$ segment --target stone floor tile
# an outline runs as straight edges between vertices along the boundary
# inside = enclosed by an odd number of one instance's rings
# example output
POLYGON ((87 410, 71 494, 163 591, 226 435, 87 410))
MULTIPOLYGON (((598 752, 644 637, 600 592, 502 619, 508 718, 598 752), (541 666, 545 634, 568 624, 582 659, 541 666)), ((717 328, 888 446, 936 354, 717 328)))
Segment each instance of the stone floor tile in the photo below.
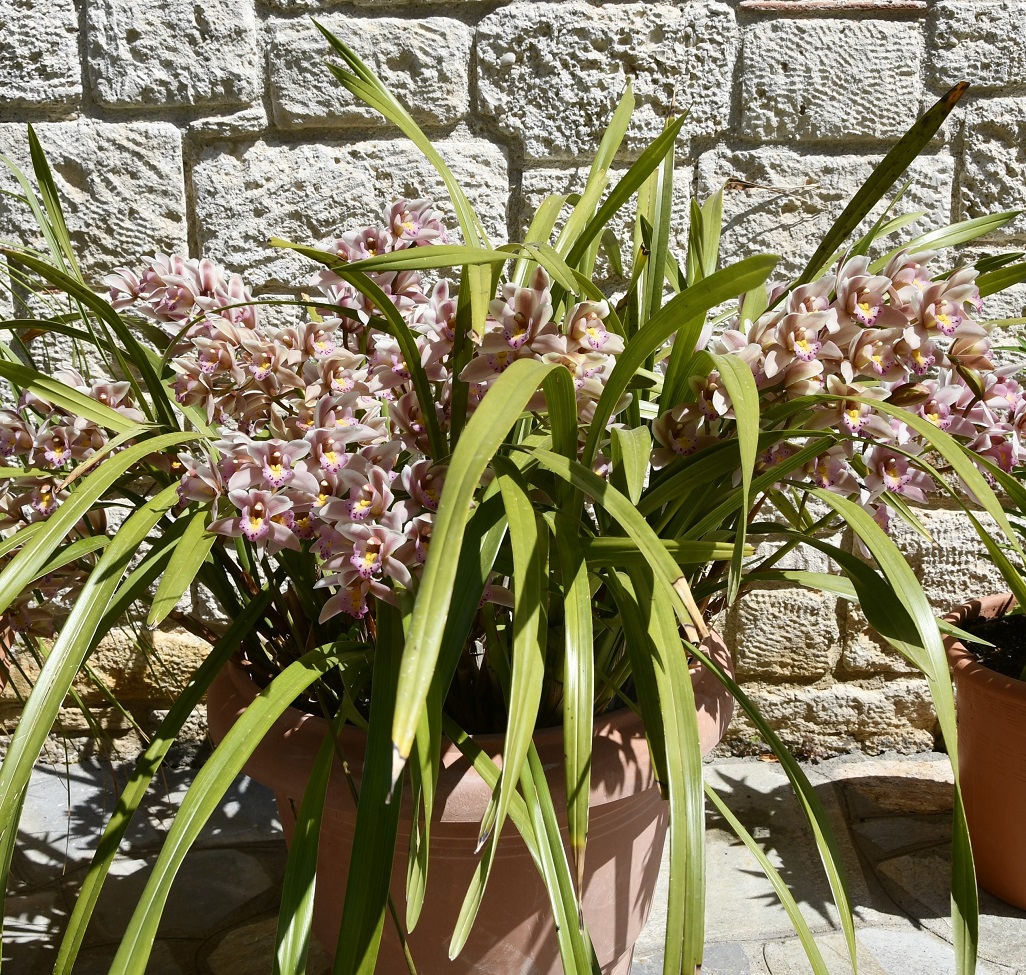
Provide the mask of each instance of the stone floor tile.
POLYGON ((851 816, 860 819, 881 815, 927 815, 944 813, 952 809, 952 772, 945 755, 936 758, 854 761, 836 768, 834 779, 841 787, 851 816))
MULTIPOLYGON (((159 940, 154 943, 152 951, 146 967, 146 975, 191 975, 195 970, 194 958, 196 947, 195 942, 170 942, 159 940)), ((111 964, 117 950, 117 944, 82 950, 74 968, 75 975, 109 975, 111 964)))
MULTIPOLYGON (((783 769, 777 763, 751 762, 723 762, 707 768, 708 780, 755 837, 789 885, 813 931, 826 931, 836 926, 836 912, 815 843, 783 769)), ((788 937, 794 928, 755 859, 714 811, 707 816, 707 870, 708 874, 707 935, 709 941, 788 937)), ((856 851, 851 842, 836 791, 829 781, 813 782, 834 832, 848 878, 851 895, 856 903, 869 903, 870 897, 856 851)))
MULTIPOLYGON (((202 959, 200 971, 207 975, 251 975, 268 969, 268 961, 274 955, 278 918, 276 914, 249 921, 213 938, 201 953, 202 959)), ((307 975, 327 975, 331 968, 331 958, 316 941, 312 939, 306 967, 307 975)))
MULTIPOLYGON (((205 936, 217 930, 230 918, 253 904, 250 914, 266 908, 267 894, 276 894, 275 872, 252 853, 229 849, 216 850, 196 850, 189 854, 172 887, 161 921, 160 935, 168 938, 205 936)), ((114 940, 120 938, 146 884, 153 858, 142 861, 120 860, 116 875, 109 878, 96 906, 93 923, 96 935, 114 940)))
POLYGON ((873 861, 908 851, 950 842, 951 834, 951 816, 942 814, 938 816, 913 816, 875 817, 851 824, 859 848, 873 861))
MULTIPOLYGON (((949 847, 939 846, 882 861, 877 867, 877 875, 898 907, 932 933, 948 942, 951 938, 949 889, 951 865, 949 847)), ((979 958, 993 965, 1004 966, 1012 963, 1026 967, 1026 913, 1001 901, 981 889, 980 894, 979 958)))

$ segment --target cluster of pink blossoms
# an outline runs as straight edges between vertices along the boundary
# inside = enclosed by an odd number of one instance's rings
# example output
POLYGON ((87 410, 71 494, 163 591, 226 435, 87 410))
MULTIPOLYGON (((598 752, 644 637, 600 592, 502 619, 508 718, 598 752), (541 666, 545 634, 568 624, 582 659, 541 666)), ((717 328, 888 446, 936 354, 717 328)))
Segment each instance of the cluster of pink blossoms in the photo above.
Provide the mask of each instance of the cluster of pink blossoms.
MULTIPOLYGON (((409 588, 422 569, 446 472, 445 458, 435 458, 402 345, 376 322, 381 311, 330 268, 317 272, 303 321, 276 325, 240 279, 210 261, 158 255, 139 273, 121 267, 107 278, 112 305, 160 323, 173 339, 174 390, 181 407, 198 411, 220 434, 210 445, 163 459, 181 469, 180 499, 213 508, 212 532, 246 539, 259 555, 274 556, 286 549, 308 553, 316 560, 319 584, 331 590, 321 617, 366 615, 370 597, 391 599, 394 585, 409 588)), ((710 343, 715 352, 740 356, 751 367, 765 407, 816 394, 805 428, 836 432, 836 443, 804 467, 809 483, 854 497, 886 524, 888 492, 921 502, 935 485, 913 460, 930 447, 907 423, 873 406, 886 400, 946 430, 1005 471, 1023 462, 1026 400, 1009 367, 994 367, 986 330, 976 322, 981 303, 972 268, 933 281, 926 266, 935 255, 902 253, 876 274, 865 256, 842 261, 836 273, 774 297, 773 307, 754 322, 736 322, 710 343)), ((562 365, 573 374, 580 426, 586 428, 624 341, 606 322, 611 314, 606 301, 578 303, 556 322, 547 274, 538 267, 523 286, 508 283, 491 303, 484 336, 457 377, 468 386, 467 410, 471 412, 500 373, 522 356, 562 365)), ((0 451, 7 460, 38 473, 0 480, 0 529, 45 518, 61 503, 61 477, 108 442, 98 426, 27 395, 13 409, 0 412, 0 451)), ((409 327, 433 398, 434 422, 447 432, 453 400, 456 294, 446 279, 429 286, 415 270, 370 275, 409 327)), ((695 384, 693 398, 655 419, 652 467, 660 468, 732 433, 731 400, 715 372, 695 384)), ((387 209, 382 225, 343 235, 323 247, 346 262, 448 240, 439 215, 427 202, 402 200, 387 209)), ((137 420, 127 383, 89 382, 67 371, 56 377, 137 420)), ((32 603, 24 599, 11 610, 22 630, 41 625, 32 603)), ((761 460, 767 466, 796 452, 800 444, 784 442, 761 460)), ((35 587, 46 594, 75 584, 58 573, 35 587)), ((495 584, 487 598, 507 602, 510 594, 495 584)), ((540 392, 527 408, 544 410, 540 392)))
MULTIPOLYGON (((903 253, 896 254, 879 274, 871 272, 869 258, 858 255, 842 262, 835 273, 776 297, 776 306, 753 322, 735 323, 712 342, 713 351, 740 356, 753 371, 764 407, 816 393, 831 397, 816 403, 806 428, 838 431, 840 441, 804 466, 811 484, 857 498, 884 526, 889 519, 886 491, 920 503, 937 485, 909 459, 930 450, 928 443, 903 420, 873 408, 872 401, 888 401, 959 438, 978 455, 1007 472, 1025 460, 1026 396, 1013 375, 1020 367, 993 365, 987 331, 975 320, 982 308, 975 268, 963 268, 945 278, 932 279, 927 267, 935 252, 903 253)), ((658 418, 653 431, 660 445, 652 462, 659 467, 716 439, 724 420, 732 417, 731 403, 715 372, 699 385, 696 399, 658 418)), ((787 443, 762 460, 768 464, 799 448, 787 443)))
MULTIPOLYGON (((123 268, 107 278, 113 304, 169 325, 182 338, 172 357, 177 399, 184 406, 197 408, 222 431, 211 452, 181 452, 181 499, 213 505, 218 515, 209 527, 219 535, 243 537, 266 555, 309 547, 318 559, 320 585, 332 588, 321 619, 342 613, 361 618, 368 610, 368 595, 389 599, 392 583, 409 588, 423 564, 446 468, 432 457, 419 402, 400 343, 385 331, 368 326, 378 310, 332 270, 321 270, 312 282, 321 294, 310 302, 308 320, 289 325, 270 324, 236 275, 230 278, 210 262, 158 256, 141 274, 123 268)), ((623 340, 603 327, 610 308, 604 301, 576 304, 560 325, 553 321, 547 274, 539 268, 525 287, 507 285, 491 305, 485 336, 459 377, 468 385, 471 411, 495 378, 516 359, 525 356, 559 362, 574 373, 581 421, 587 423, 623 340)), ((452 361, 456 299, 447 280, 428 288, 418 271, 375 273, 371 278, 397 308, 415 337, 420 363, 433 389, 436 419, 443 433, 448 427, 453 382, 452 361)), ((385 214, 384 224, 341 236, 323 247, 348 262, 448 239, 437 212, 424 201, 398 201, 385 214)), ((508 594, 494 586, 488 596, 502 601, 508 594)))
MULTIPOLYGON (((16 469, 17 476, 0 477, 0 533, 46 519, 68 495, 62 482, 74 468, 108 444, 108 432, 92 421, 58 408, 31 392, 25 391, 11 409, 0 409, 0 469, 16 469)), ((0 623, 20 632, 51 637, 54 631, 54 601, 77 586, 83 576, 78 569, 56 569, 38 580, 7 609, 0 623)), ((65 369, 56 371, 54 378, 136 422, 145 419, 131 401, 130 383, 105 380, 87 382, 77 370, 65 369)), ((5 563, 12 556, 11 552, 0 560, 5 563)), ((91 531, 84 526, 80 535, 91 531)))

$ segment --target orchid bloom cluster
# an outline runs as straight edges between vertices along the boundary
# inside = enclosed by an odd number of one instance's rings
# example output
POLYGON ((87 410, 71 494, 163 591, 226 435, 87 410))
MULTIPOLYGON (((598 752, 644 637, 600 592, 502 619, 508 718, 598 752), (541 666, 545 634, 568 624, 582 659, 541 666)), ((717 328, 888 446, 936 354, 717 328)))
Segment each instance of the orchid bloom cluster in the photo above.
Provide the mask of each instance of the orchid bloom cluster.
MULTIPOLYGON (((106 430, 91 420, 56 407, 32 392, 26 390, 11 407, 0 410, 0 470, 9 475, 0 477, 0 532, 5 532, 45 520, 69 494, 62 483, 75 467, 109 445, 109 436, 106 430)), ((69 567, 54 570, 35 582, 32 589, 21 594, 0 618, 0 627, 9 627, 16 632, 50 637, 54 631, 54 607, 60 605, 59 598, 79 585, 83 576, 81 571, 69 567)), ((132 420, 141 421, 144 417, 133 405, 128 382, 101 380, 88 382, 74 368, 55 371, 54 378, 132 420)), ((10 560, 14 553, 10 551, 0 559, 0 566, 10 560)))
MULTIPOLYGON (((217 431, 216 440, 161 460, 181 472, 179 500, 211 507, 213 533, 245 540, 261 558, 292 551, 314 559, 316 585, 330 589, 320 618, 363 618, 375 599, 393 600, 395 587, 413 588, 425 561, 446 470, 445 458, 434 456, 428 427, 448 433, 457 380, 467 386, 465 411, 472 412, 495 380, 518 357, 562 365, 573 375, 580 429, 586 430, 623 343, 607 301, 578 302, 556 321, 547 273, 538 266, 523 284, 506 284, 490 305, 484 335, 461 366, 455 364, 457 297, 451 281, 428 283, 418 271, 373 272, 377 300, 392 303, 413 335, 420 368, 431 387, 433 418, 425 417, 401 343, 380 324, 380 309, 329 266, 316 273, 302 320, 276 324, 239 277, 204 259, 156 255, 142 271, 119 267, 107 278, 112 306, 148 318, 168 332, 176 399, 217 431)), ((921 502, 935 485, 914 463, 929 447, 908 422, 872 405, 886 401, 947 431, 1005 471, 1023 461, 1026 400, 1009 367, 994 367, 986 330, 975 320, 982 306, 973 268, 933 279, 927 268, 935 253, 899 253, 877 274, 863 256, 842 260, 835 274, 771 297, 771 307, 754 322, 734 320, 710 345, 715 352, 740 356, 753 372, 765 407, 807 397, 805 428, 833 432, 832 445, 795 476, 857 499, 885 525, 893 495, 921 502)), ((61 478, 108 441, 98 426, 28 395, 0 416, 0 452, 29 470, 1 482, 0 529, 45 518, 61 503, 61 478)), ((730 398, 715 372, 693 382, 693 397, 653 420, 652 467, 658 469, 734 433, 730 398)), ((322 246, 343 264, 449 239, 438 213, 429 202, 400 200, 386 210, 381 224, 350 232, 322 246)), ((128 383, 87 382, 75 372, 56 377, 133 419, 142 419, 131 402, 128 383)), ((795 454, 800 444, 784 441, 761 460, 767 466, 795 454)), ((12 610, 24 630, 40 623, 24 600, 12 610)), ((509 604, 511 595, 496 579, 485 599, 509 604)), ((38 593, 75 582, 58 575, 39 584, 38 593)), ((542 412, 546 402, 539 392, 527 409, 542 412)))
MULTIPOLYGON (((107 279, 115 308, 131 308, 182 336, 172 358, 178 402, 200 410, 222 432, 210 453, 182 451, 181 500, 214 505, 213 533, 244 538, 260 553, 273 557, 284 550, 311 551, 318 561, 319 585, 332 588, 320 619, 343 613, 360 619, 368 610, 368 598, 392 599, 392 584, 409 588, 423 565, 446 469, 432 457, 421 408, 401 346, 392 335, 370 326, 377 309, 334 271, 322 269, 311 283, 321 294, 310 302, 307 321, 279 326, 266 320, 237 276, 228 277, 209 261, 159 256, 139 274, 122 267, 107 279)), ((458 378, 469 386, 468 410, 472 411, 496 377, 516 359, 526 356, 564 364, 574 374, 581 421, 588 421, 623 340, 603 326, 610 309, 605 302, 584 302, 572 308, 560 325, 553 321, 548 276, 539 268, 523 288, 509 284, 491 304, 485 336, 458 378)), ((450 282, 443 280, 428 288, 419 272, 405 271, 370 275, 413 332, 421 365, 433 389, 437 423, 447 431, 453 390, 453 338, 457 303, 450 282)), ((386 210, 383 224, 343 235, 323 248, 346 262, 448 239, 438 214, 427 202, 401 200, 386 210)), ((504 588, 492 586, 486 598, 501 602, 510 599, 504 588)))
MULTIPOLYGON (((785 294, 775 294, 776 305, 753 322, 735 322, 711 343, 715 352, 740 356, 752 370, 765 405, 821 393, 806 428, 836 431, 840 435, 833 446, 805 465, 804 473, 813 485, 856 498, 885 527, 889 519, 888 492, 921 503, 936 484, 912 459, 930 450, 925 440, 904 420, 874 408, 873 401, 899 406, 960 439, 979 456, 1007 472, 1026 459, 1026 394, 1012 375, 1019 367, 993 365, 987 331, 976 321, 982 306, 974 268, 963 268, 947 277, 932 278, 927 266, 936 252, 907 253, 898 252, 878 274, 871 271, 869 258, 859 255, 841 262, 836 272, 785 294)), ((713 440, 732 413, 729 398, 715 373, 698 384, 696 400, 680 406, 657 419, 653 431, 661 446, 652 459, 658 467, 713 440)), ((762 459, 766 465, 799 448, 786 443, 762 459)))

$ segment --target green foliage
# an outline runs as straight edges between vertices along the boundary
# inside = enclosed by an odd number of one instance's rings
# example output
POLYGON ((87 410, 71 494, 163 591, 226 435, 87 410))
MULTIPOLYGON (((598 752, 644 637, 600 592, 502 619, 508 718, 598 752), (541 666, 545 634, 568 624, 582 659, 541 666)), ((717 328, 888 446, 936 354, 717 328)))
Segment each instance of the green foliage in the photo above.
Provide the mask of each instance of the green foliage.
MULTIPOLYGON (((442 733, 461 748, 493 791, 480 828, 481 858, 451 938, 455 956, 470 934, 505 827, 520 832, 546 885, 567 973, 593 972, 598 964, 581 915, 594 715, 616 697, 645 719, 656 777, 670 810, 670 878, 664 968, 666 975, 698 971, 704 938, 704 789, 689 655, 717 677, 779 757, 810 823, 855 966, 853 909, 827 816, 802 770, 756 705, 704 649, 709 617, 748 590, 784 580, 857 600, 879 633, 926 676, 954 765, 954 709, 936 622, 914 573, 877 522, 851 497, 822 489, 805 474, 830 448, 870 437, 816 422, 824 402, 901 418, 930 445, 931 457, 908 456, 928 478, 956 477, 1021 556, 1012 526, 964 442, 872 395, 875 387, 768 402, 746 358, 699 349, 701 335, 725 303, 739 300, 742 324, 772 309, 768 281, 778 258, 765 254, 721 265, 722 193, 692 203, 687 255, 671 254, 673 156, 683 119, 673 119, 612 188, 608 177, 635 107, 629 87, 617 108, 580 195, 546 197, 522 241, 491 247, 459 181, 410 116, 347 45, 319 27, 344 65, 331 68, 343 86, 394 123, 439 171, 465 242, 403 249, 347 263, 328 250, 276 240, 321 264, 367 300, 366 330, 392 337, 403 361, 425 454, 446 472, 422 573, 377 590, 368 616, 327 613, 321 558, 309 542, 269 553, 242 527, 226 540, 226 498, 182 506, 176 451, 186 446, 218 459, 219 422, 176 395, 172 349, 187 327, 150 345, 144 325, 93 293, 79 275, 51 176, 33 135, 32 153, 42 205, 24 177, 22 188, 45 232, 50 258, 2 248, 42 289, 58 288, 76 308, 68 317, 6 323, 30 344, 37 330, 71 335, 117 365, 145 420, 131 419, 7 351, 0 372, 13 386, 114 435, 103 449, 64 473, 60 507, 0 541, 0 607, 7 608, 55 569, 79 568, 86 577, 69 620, 51 649, 0 771, 0 863, 9 863, 28 774, 63 702, 100 639, 142 602, 148 626, 163 622, 194 583, 206 587, 234 622, 180 697, 145 753, 99 845, 59 954, 56 971, 70 972, 111 861, 153 773, 216 672, 239 647, 271 680, 205 765, 183 803, 113 963, 115 973, 143 972, 173 877, 204 823, 276 717, 302 694, 334 719, 368 726, 367 749, 335 973, 372 973, 385 924, 399 922, 388 897, 402 791, 408 779, 420 820, 412 830, 406 923, 412 931, 424 902, 442 733), (603 326, 619 351, 587 416, 581 414, 574 371, 558 353, 512 360, 475 404, 464 371, 482 340, 498 285, 524 287, 544 279, 554 323, 568 321, 583 304, 604 305, 603 326), (413 330, 381 283, 388 272, 437 270, 462 267, 452 338, 449 413, 435 408, 443 387, 413 330), (611 242, 610 221, 633 199, 637 212, 626 295, 611 307, 592 278, 598 247, 611 242), (673 453, 658 421, 714 387, 728 400, 713 441, 673 453), (539 724, 563 723, 570 858, 564 853, 557 810, 531 738, 539 724), (780 571, 777 560, 799 544, 827 552, 838 575, 780 571), (467 733, 486 726, 507 731, 501 771, 467 733), (94 531, 89 517, 116 504, 133 512, 115 532, 94 531), (861 539, 869 559, 836 549, 828 539, 843 527, 861 539), (779 545, 776 554, 756 556, 752 539, 779 545), (487 596, 500 583, 512 608, 487 596), (674 456, 653 464, 656 442, 674 456), (477 641, 481 660, 472 664, 466 648, 477 641)), ((929 142, 962 93, 961 85, 943 97, 890 152, 824 238, 797 283, 808 284, 842 254, 869 254, 907 221, 886 213, 853 242, 867 215, 929 142)), ((277 971, 303 970, 308 943, 318 830, 334 751, 328 738, 302 803, 279 928, 277 971)), ((976 937, 972 859, 957 789, 953 891, 960 974, 973 972, 976 937)), ((916 252, 968 242, 1012 218, 1000 214, 927 233, 909 245, 916 252)), ((793 900, 769 863, 760 857, 819 974, 826 966, 793 900)), ((987 267, 978 280, 984 294, 1022 281, 1023 263, 987 267)), ((717 797, 710 797, 746 843, 754 843, 717 797)), ((892 507, 916 525, 914 506, 898 499, 892 507)), ((877 273, 897 254, 891 250, 867 266, 877 273)), ((40 471, 3 471, 11 484, 40 471)), ((998 559, 1003 550, 978 527, 998 559)))

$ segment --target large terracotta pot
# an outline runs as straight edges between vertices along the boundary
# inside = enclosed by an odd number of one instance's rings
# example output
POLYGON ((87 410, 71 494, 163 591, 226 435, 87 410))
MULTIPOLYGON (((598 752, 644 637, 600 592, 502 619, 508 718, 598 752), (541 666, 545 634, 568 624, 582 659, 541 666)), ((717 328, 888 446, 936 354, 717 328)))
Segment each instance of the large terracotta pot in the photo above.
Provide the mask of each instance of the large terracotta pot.
MULTIPOLYGON (((448 946, 458 913, 477 861, 474 852, 479 824, 491 791, 454 746, 445 741, 432 830, 428 884, 420 920, 408 940, 420 975, 485 972, 513 975, 557 975, 562 971, 549 903, 531 857, 511 822, 504 827, 486 894, 467 945, 455 961, 448 961, 448 946)), ((667 804, 655 789, 648 748, 640 720, 629 709, 596 718, 583 912, 604 974, 627 975, 635 942, 647 919, 652 903, 667 823, 667 804)), ((289 708, 256 749, 245 771, 275 791, 286 840, 290 842, 311 765, 328 726, 324 720, 289 708)), ((357 813, 341 769, 336 767, 330 782, 319 843, 314 932, 327 950, 335 950, 357 813)), ((208 717, 211 737, 219 742, 258 691, 244 669, 232 664, 219 676, 208 692, 208 717)), ((732 714, 733 700, 709 672, 693 671, 703 754, 721 739, 732 714)), ((554 728, 540 730, 534 738, 558 809, 565 809, 562 730, 554 728)), ((392 876, 392 894, 400 916, 405 918, 405 883, 412 809, 406 789, 392 876)), ((394 926, 387 917, 376 972, 392 975, 406 970, 394 926)), ((358 786, 362 777, 364 737, 357 729, 345 728, 340 742, 358 786)), ((474 740, 493 757, 501 756, 502 736, 475 736, 474 740)), ((721 664, 730 668, 730 654, 716 635, 705 644, 721 664)))
MULTIPOLYGON (((1015 680, 982 666, 965 646, 953 636, 944 640, 955 682, 958 728, 958 755, 961 786, 979 885, 989 892, 1018 907, 1026 909, 1026 830, 1022 827, 1026 816, 1026 682, 1015 680)), ((971 601, 945 618, 958 626, 972 625, 972 621, 999 618, 1017 605, 1013 595, 1005 593, 971 601)))

